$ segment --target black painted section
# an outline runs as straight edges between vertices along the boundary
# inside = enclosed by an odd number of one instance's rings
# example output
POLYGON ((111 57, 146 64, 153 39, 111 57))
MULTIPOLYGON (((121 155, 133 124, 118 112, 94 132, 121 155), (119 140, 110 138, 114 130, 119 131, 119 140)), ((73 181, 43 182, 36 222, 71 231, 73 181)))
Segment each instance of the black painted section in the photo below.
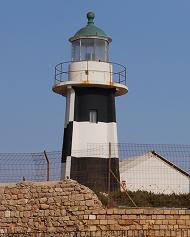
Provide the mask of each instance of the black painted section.
POLYGON ((66 157, 71 155, 72 142, 73 126, 73 122, 69 122, 69 123, 65 129, 64 130, 63 146, 62 151, 62 163, 66 162, 66 157))
POLYGON ((115 107, 115 99, 114 95, 115 93, 115 89, 96 88, 92 87, 84 87, 78 88, 80 87, 74 87, 75 93, 75 103, 74 120, 79 122, 82 121, 89 121, 89 111, 92 110, 96 110, 98 114, 98 121, 101 122, 107 122, 105 123, 112 122, 116 122, 115 107))
MULTIPOLYGON (((107 192, 108 190, 108 179, 109 163, 109 159, 105 158, 83 157, 77 158, 72 156, 71 161, 71 169, 70 178, 73 179, 95 191, 107 192)), ((117 178, 119 180, 120 180, 119 169, 119 159, 117 158, 111 158, 111 169, 117 178)), ((110 191, 117 191, 120 189, 119 185, 117 181, 111 173, 110 178, 110 191)))

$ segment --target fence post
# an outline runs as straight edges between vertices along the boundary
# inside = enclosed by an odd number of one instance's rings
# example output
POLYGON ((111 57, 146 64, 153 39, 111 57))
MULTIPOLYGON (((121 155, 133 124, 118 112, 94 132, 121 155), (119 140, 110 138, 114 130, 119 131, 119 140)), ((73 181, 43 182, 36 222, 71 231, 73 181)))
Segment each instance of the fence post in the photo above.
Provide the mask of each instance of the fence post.
POLYGON ((123 189, 125 193, 126 193, 128 197, 131 201, 136 208, 138 206, 136 204, 130 196, 125 188, 122 183, 121 184, 119 179, 118 181, 118 179, 115 174, 114 174, 112 170, 110 170, 111 173, 118 183, 119 185, 120 183, 120 185, 123 189))
POLYGON ((47 181, 49 181, 50 177, 50 163, 46 152, 44 149, 44 155, 47 162, 47 181))

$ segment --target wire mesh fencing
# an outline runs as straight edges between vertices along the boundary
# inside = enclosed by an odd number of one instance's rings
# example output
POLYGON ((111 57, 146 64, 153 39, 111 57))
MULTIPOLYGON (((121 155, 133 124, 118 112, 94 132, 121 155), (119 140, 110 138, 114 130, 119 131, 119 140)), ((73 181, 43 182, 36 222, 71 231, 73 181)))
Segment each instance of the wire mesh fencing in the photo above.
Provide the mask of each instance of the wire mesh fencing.
MULTIPOLYGON (((145 191, 157 194, 188 194, 190 191, 190 145, 170 145, 162 144, 164 145, 156 144, 126 144, 122 143, 118 144, 94 144, 88 144, 87 149, 83 150, 74 151, 74 157, 89 157, 89 164, 85 164, 84 170, 89 170, 91 169, 98 174, 96 177, 91 177, 91 172, 85 179, 89 187, 93 187, 93 183, 109 182, 109 175, 112 183, 112 179, 116 179, 120 183, 121 189, 132 191, 145 191), (101 167, 107 171, 100 174, 95 170, 101 170, 99 163, 100 160, 106 158, 107 163, 101 163, 106 167, 101 167), (92 166, 90 163, 90 158, 96 159, 92 166), (118 157, 119 159, 119 167, 116 167, 118 162, 115 162, 118 157), (120 172, 116 172, 118 168, 120 172), (120 177, 116 174, 119 173, 120 177), (109 165, 109 160, 110 162, 110 168, 109 165)), ((76 169, 74 173, 78 173, 76 169)), ((83 175, 79 172, 80 176, 83 175)), ((109 183, 108 185, 107 184, 109 190, 109 183)))
MULTIPOLYGON (((126 143, 110 144, 95 143, 87 145, 87 149, 83 150, 72 151, 72 157, 78 157, 87 159, 94 158, 97 162, 93 163, 93 169, 101 170, 102 168, 99 160, 106 159, 108 167, 104 173, 105 177, 101 176, 91 177, 88 182, 93 182, 93 184, 104 182, 108 182, 108 192, 109 190, 109 180, 116 179, 119 177, 114 177, 114 173, 119 169, 120 177, 117 181, 121 185, 121 189, 135 192, 140 190, 150 192, 157 194, 188 194, 190 191, 190 145, 142 144, 134 144, 126 143), (109 162, 112 158, 116 159, 119 158, 119 167, 109 166, 109 162)), ((44 152, 34 153, 0 153, 0 183, 18 182, 23 180, 30 181, 61 180, 61 151, 55 151, 53 152, 47 152, 47 158, 44 152)), ((86 172, 87 167, 81 167, 79 166, 80 170, 79 174, 86 172)))
POLYGON ((190 145, 171 145, 139 144, 120 144, 119 152, 122 159, 120 162, 120 173, 121 181, 128 190, 135 191, 141 190, 155 193, 170 194, 182 194, 189 193, 190 189, 190 145))
POLYGON ((5 183, 25 181, 44 181, 49 179, 50 180, 56 180, 60 179, 61 159, 61 154, 62 153, 54 151, 56 152, 47 152, 47 156, 50 164, 49 167, 50 168, 49 177, 48 176, 48 163, 45 157, 45 156, 44 152, 34 153, 0 153, 0 183, 5 183))

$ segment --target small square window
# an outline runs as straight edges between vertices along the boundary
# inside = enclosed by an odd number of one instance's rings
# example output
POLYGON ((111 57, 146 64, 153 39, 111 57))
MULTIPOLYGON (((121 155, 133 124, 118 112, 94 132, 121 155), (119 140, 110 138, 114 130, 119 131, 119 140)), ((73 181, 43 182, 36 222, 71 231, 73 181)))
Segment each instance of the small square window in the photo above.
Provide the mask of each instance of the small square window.
POLYGON ((97 111, 95 110, 90 110, 89 113, 89 122, 92 123, 97 123, 98 121, 97 111))

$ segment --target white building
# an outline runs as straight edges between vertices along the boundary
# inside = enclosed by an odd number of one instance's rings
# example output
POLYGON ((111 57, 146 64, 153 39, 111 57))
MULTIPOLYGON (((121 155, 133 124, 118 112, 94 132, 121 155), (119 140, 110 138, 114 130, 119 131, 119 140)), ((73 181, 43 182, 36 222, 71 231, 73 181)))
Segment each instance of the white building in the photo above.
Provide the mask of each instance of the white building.
POLYGON ((172 194, 173 193, 179 194, 182 193, 190 193, 190 174, 189 174, 166 159, 160 155, 153 151, 152 151, 140 156, 132 157, 128 159, 120 161, 120 177, 121 181, 125 186, 127 190, 135 191, 140 190, 156 193, 172 194))

